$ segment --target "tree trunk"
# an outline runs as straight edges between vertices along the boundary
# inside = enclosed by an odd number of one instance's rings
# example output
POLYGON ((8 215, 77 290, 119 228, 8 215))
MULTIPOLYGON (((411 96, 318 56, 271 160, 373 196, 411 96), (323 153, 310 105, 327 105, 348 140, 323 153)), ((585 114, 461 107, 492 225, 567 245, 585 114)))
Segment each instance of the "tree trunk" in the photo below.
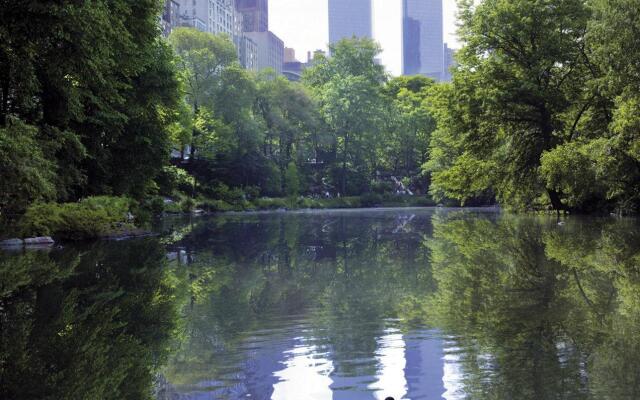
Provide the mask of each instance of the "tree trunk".
POLYGON ((564 207, 561 201, 560 195, 557 191, 550 189, 547 190, 553 209, 555 210, 559 213, 562 210, 564 210, 564 207))
MULTIPOLYGON (((192 166, 194 163, 195 155, 195 151, 196 151, 194 142, 197 135, 197 130, 194 125, 193 129, 192 130, 192 134, 191 145, 189 151, 190 155, 189 162, 192 166)), ((199 109, 197 102, 194 102, 194 118, 196 118, 198 113, 199 109)))
POLYGON ((346 168, 348 149, 348 134, 345 134, 345 142, 344 149, 342 166, 341 187, 341 195, 344 196, 346 195, 346 168))
POLYGON ((8 66, 3 74, 2 81, 2 103, 0 107, 0 126, 6 126, 8 113, 9 95, 9 75, 10 77, 9 70, 8 66))

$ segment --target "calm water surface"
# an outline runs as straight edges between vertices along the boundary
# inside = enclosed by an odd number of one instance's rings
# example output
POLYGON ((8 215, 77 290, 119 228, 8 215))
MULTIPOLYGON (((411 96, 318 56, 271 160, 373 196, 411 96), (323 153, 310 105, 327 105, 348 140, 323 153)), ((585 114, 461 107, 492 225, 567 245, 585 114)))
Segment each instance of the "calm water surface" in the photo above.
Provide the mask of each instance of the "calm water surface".
POLYGON ((503 215, 489 210, 390 209, 386 210, 232 214, 188 220, 168 219, 158 224, 159 237, 125 242, 108 242, 43 251, 0 253, 0 315, 2 347, 0 354, 0 399, 382 399, 391 395, 398 399, 640 399, 640 229, 638 220, 572 217, 560 224, 553 218, 503 215))

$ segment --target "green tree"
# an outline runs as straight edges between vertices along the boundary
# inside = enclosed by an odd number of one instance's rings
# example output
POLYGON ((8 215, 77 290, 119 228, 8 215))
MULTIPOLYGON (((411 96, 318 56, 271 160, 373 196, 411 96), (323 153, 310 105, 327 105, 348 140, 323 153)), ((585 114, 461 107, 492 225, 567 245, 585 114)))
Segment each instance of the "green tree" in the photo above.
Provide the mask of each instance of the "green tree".
POLYGON ((385 115, 385 109, 382 94, 382 86, 386 79, 383 67, 374 60, 382 49, 370 39, 345 39, 329 47, 332 56, 328 58, 321 56, 317 57, 312 68, 305 70, 304 81, 313 91, 317 97, 322 117, 334 136, 334 152, 339 168, 335 181, 339 184, 339 191, 343 194, 364 192, 377 166, 376 147, 376 138, 385 115), (347 186, 349 174, 354 180, 347 186))
POLYGON ((128 194, 139 197, 151 186, 151 182, 162 167, 167 155, 167 127, 172 121, 170 112, 178 96, 172 54, 160 40, 157 22, 161 4, 154 0, 119 0, 115 1, 75 2, 67 1, 45 2, 7 1, 1 8, 0 48, 0 128, 18 119, 38 129, 37 137, 41 153, 54 163, 56 197, 60 200, 71 200, 91 194, 128 194), (130 175, 128 180, 122 177, 123 168, 130 175))
POLYGON ((37 128, 26 124, 19 120, 11 121, 4 127, 0 127, 0 220, 9 214, 23 212, 33 201, 43 201, 52 200, 56 194, 54 185, 55 179, 55 164, 43 154, 42 145, 37 138, 37 128))
MULTIPOLYGON (((227 36, 215 35, 190 28, 179 28, 172 31, 169 40, 178 58, 178 69, 184 83, 187 101, 191 106, 194 117, 198 116, 202 108, 213 113, 216 102, 216 95, 220 89, 223 80, 222 73, 237 62, 237 54, 232 43, 227 36)), ((191 160, 193 160, 196 152, 197 141, 200 131, 194 127, 192 141, 190 145, 191 160)))
POLYGON ((636 11, 640 5, 637 0, 594 0, 589 2, 593 13, 587 36, 587 43, 592 50, 591 59, 594 69, 602 72, 593 85, 593 91, 602 98, 598 106, 602 109, 601 116, 602 124, 606 126, 597 137, 587 136, 583 142, 583 151, 587 152, 592 163, 591 170, 599 184, 604 187, 602 195, 622 212, 637 212, 640 208, 640 135, 640 104, 639 73, 640 49, 632 43, 640 26, 640 16, 636 11))
POLYGON ((549 204, 557 211, 566 207, 560 188, 548 184, 539 173, 543 153, 574 140, 581 134, 593 134, 597 126, 584 130, 587 121, 597 121, 588 115, 596 103, 587 83, 598 72, 591 70, 585 41, 589 12, 583 0, 550 0, 528 1, 487 0, 476 5, 471 1, 460 2, 461 37, 465 45, 459 53, 459 64, 451 85, 441 91, 433 105, 439 128, 431 144, 437 158, 426 168, 433 173, 434 191, 464 201, 486 190, 493 190, 501 202, 519 208, 526 208, 549 204))
POLYGON ((291 161, 288 166, 285 175, 285 184, 286 194, 291 197, 297 196, 300 192, 300 179, 297 167, 296 168, 295 162, 291 161))
POLYGON ((385 167, 395 175, 406 177, 415 178, 419 176, 421 167, 428 160, 429 143, 432 132, 435 128, 435 122, 428 108, 428 101, 433 83, 431 79, 420 76, 394 78, 387 83, 384 89, 384 93, 387 97, 386 101, 390 103, 393 111, 388 115, 389 124, 382 134, 382 143, 379 147, 379 157, 385 161, 385 167))
MULTIPOLYGON (((312 138, 317 130, 318 121, 317 106, 303 86, 297 83, 290 82, 283 77, 277 77, 273 71, 268 71, 258 75, 258 93, 254 107, 264 123, 265 133, 261 147, 264 155, 277 166, 280 174, 279 180, 286 186, 286 176, 292 162, 296 163, 302 160, 314 159, 317 157, 312 138)), ((284 193, 286 188, 282 187, 280 191, 284 193)))

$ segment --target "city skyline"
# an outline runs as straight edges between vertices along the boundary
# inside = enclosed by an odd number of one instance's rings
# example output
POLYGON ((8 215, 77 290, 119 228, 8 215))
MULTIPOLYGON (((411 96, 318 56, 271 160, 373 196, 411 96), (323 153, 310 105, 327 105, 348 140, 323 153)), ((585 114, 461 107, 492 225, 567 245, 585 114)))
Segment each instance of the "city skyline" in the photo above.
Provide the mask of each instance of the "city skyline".
MULTIPOLYGON (((319 49, 326 50, 329 42, 328 0, 269 0, 270 16, 270 29, 284 40, 286 46, 295 49, 297 60, 305 62, 307 58, 307 52, 319 49)), ((373 27, 374 37, 381 45, 383 49, 380 59, 390 73, 394 75, 402 75, 402 6, 403 0, 373 0, 373 27)), ((455 13, 456 9, 455 0, 443 0, 443 41, 453 48, 459 48, 459 43, 455 34, 456 27, 455 13)))

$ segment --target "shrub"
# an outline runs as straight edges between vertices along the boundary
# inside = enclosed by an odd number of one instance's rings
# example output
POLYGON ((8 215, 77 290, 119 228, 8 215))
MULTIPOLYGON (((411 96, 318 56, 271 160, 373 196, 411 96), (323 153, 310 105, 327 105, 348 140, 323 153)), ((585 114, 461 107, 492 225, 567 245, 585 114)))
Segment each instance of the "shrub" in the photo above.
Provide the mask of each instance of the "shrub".
POLYGON ((335 198, 322 200, 324 206, 321 208, 358 208, 362 206, 360 197, 339 197, 335 198))
POLYGON ((242 189, 238 188, 231 188, 222 182, 214 187, 207 188, 206 193, 208 195, 215 199, 222 200, 226 202, 231 204, 235 203, 240 202, 245 199, 245 194, 242 189))
POLYGON ((168 203, 163 205, 163 211, 166 213, 175 214, 179 214, 183 212, 182 209, 182 203, 179 201, 173 201, 175 202, 168 203))
POLYGON ((361 197, 361 205, 364 207, 373 207, 382 205, 383 201, 383 196, 379 194, 375 193, 369 193, 362 196, 361 197))
POLYGON ((418 207, 431 207, 435 206, 435 202, 429 197, 425 196, 414 196, 412 200, 411 206, 412 205, 418 207))
POLYGON ((93 239, 117 233, 135 227, 129 218, 132 202, 129 198, 101 196, 88 198, 76 203, 38 203, 30 206, 20 221, 20 231, 23 236, 53 236, 59 239, 78 240, 93 239))
POLYGON ((195 202, 192 198, 188 197, 185 197, 180 203, 181 210, 186 213, 191 212, 195 207, 195 202))
MULTIPOLYGON (((152 215, 159 215, 163 213, 165 207, 164 198, 159 196, 152 196, 144 201, 141 207, 144 211, 149 213, 152 215)), ((136 216, 138 217, 139 212, 135 212, 136 216)))
POLYGON ((371 191, 374 193, 379 194, 383 194, 393 192, 394 188, 394 186, 391 182, 383 180, 376 180, 371 182, 371 191))
POLYGON ((260 210, 271 210, 285 208, 289 208, 289 205, 285 199, 279 198, 261 198, 253 200, 254 207, 260 210))
POLYGON ((198 207, 206 211, 211 212, 218 212, 233 211, 234 207, 230 204, 222 200, 208 199, 198 203, 198 207))
POLYGON ((298 204, 300 208, 317 209, 326 208, 326 207, 323 200, 311 198, 304 198, 300 200, 298 204))
POLYGON ((191 192, 195 181, 193 177, 188 172, 181 168, 174 166, 165 166, 162 171, 156 179, 160 193, 167 195, 171 195, 176 189, 186 193, 191 192))
POLYGON ((244 188, 244 191, 246 195, 249 199, 255 199, 259 197, 261 192, 260 187, 256 186, 249 186, 244 188))

